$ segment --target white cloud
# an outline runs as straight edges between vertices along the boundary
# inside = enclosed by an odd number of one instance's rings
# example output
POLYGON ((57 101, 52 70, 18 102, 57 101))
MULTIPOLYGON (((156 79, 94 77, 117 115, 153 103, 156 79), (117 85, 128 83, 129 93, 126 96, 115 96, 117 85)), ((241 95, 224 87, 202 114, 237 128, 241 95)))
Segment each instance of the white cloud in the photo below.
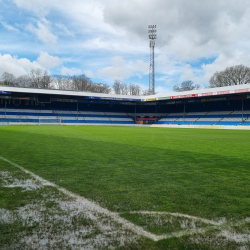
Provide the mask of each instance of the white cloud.
POLYGON ((51 56, 46 52, 41 52, 37 60, 33 61, 33 62, 26 58, 19 58, 15 56, 11 56, 10 54, 0 54, 0 76, 5 72, 11 73, 17 77, 25 74, 29 73, 30 70, 33 69, 39 68, 44 70, 47 69, 55 67, 61 64, 62 62, 60 58, 51 56))
MULTIPOLYGON (((214 73, 232 65, 243 64, 249 67, 250 35, 250 4, 249 0, 242 0, 238 3, 234 0, 201 1, 193 0, 158 0, 154 1, 146 0, 130 0, 122 1, 100 0, 53 0, 12 0, 18 7, 38 16, 39 22, 28 24, 28 30, 32 32, 42 41, 47 44, 55 44, 59 38, 65 36, 72 41, 65 43, 58 43, 58 52, 64 53, 64 58, 75 57, 79 62, 85 60, 91 61, 95 68, 88 67, 91 72, 85 71, 86 75, 91 73, 102 67, 98 72, 99 76, 111 79, 127 79, 132 76, 141 77, 148 73, 149 61, 144 61, 149 54, 147 31, 147 24, 157 24, 158 37, 156 41, 156 73, 163 83, 173 83, 173 79, 180 82, 189 79, 197 83, 206 83, 214 73), (208 59, 215 58, 213 63, 201 65, 204 58, 208 59), (49 22, 52 13, 56 15, 57 19, 56 23, 49 22), (83 59, 79 54, 86 55, 91 51, 91 59, 87 56, 83 59), (109 64, 109 58, 113 57, 113 63, 109 64), (106 61, 97 60, 104 57, 106 61)), ((62 67, 62 71, 66 74, 78 74, 80 70, 62 67)), ((39 50, 47 50, 39 48, 39 50)))
POLYGON ((194 74, 193 69, 189 66, 187 66, 183 68, 182 74, 180 78, 181 83, 182 82, 188 80, 193 80, 194 76, 194 74))
POLYGON ((37 22, 37 27, 36 27, 32 24, 31 23, 26 26, 27 30, 28 30, 36 35, 38 38, 39 39, 45 43, 51 44, 55 44, 57 41, 57 36, 53 34, 49 26, 50 26, 50 24, 47 20, 43 18, 42 20, 37 22))
POLYGON ((8 54, 3 54, 5 55, 0 54, 0 76, 5 72, 11 73, 17 77, 22 75, 27 74, 28 71, 34 68, 40 68, 40 65, 36 62, 32 62, 26 58, 22 58, 12 57, 12 56, 8 54))
POLYGON ((157 94, 161 94, 170 92, 174 91, 172 89, 172 87, 168 86, 170 87, 164 86, 156 86, 155 91, 157 94))
POLYGON ((250 53, 246 53, 238 51, 234 52, 236 53, 231 53, 231 56, 228 56, 224 54, 220 54, 214 61, 214 62, 210 64, 202 65, 202 68, 204 72, 204 77, 201 79, 205 82, 208 82, 211 76, 217 71, 221 71, 228 67, 237 65, 242 64, 248 67, 250 67, 250 63, 249 59, 250 57, 250 53))
POLYGON ((124 30, 128 33, 132 33, 146 40, 147 28, 147 24, 156 24, 158 31, 157 47, 161 49, 161 54, 165 51, 169 54, 182 60, 189 60, 218 54, 219 51, 228 52, 240 41, 245 39, 249 40, 250 36, 249 30, 250 26, 249 14, 250 12, 250 4, 248 0, 242 0, 239 4, 232 0, 204 1, 191 0, 189 1, 178 0, 174 1, 170 0, 160 0, 156 1, 142 0, 136 1, 132 0, 122 1, 118 1, 106 2, 104 12, 105 21, 124 30), (123 11, 128 8, 130 12, 123 11))
POLYGON ((82 73, 80 69, 72 68, 62 67, 61 71, 62 75, 78 75, 82 73))
POLYGON ((148 73, 148 63, 147 63, 142 60, 138 60, 134 62, 125 62, 123 58, 119 56, 115 56, 117 57, 113 57, 112 62, 113 66, 106 67, 98 71, 98 74, 103 77, 106 77, 112 80, 123 80, 132 76, 137 76, 140 78, 144 75, 148 73))
POLYGON ((140 78, 142 78, 142 76, 148 74, 149 70, 149 63, 142 60, 138 60, 135 62, 133 62, 129 64, 129 66, 134 74, 138 76, 140 78))
POLYGON ((74 37, 73 31, 72 33, 63 23, 57 23, 55 24, 57 28, 58 28, 60 32, 59 32, 60 34, 66 36, 64 35, 74 37))
POLYGON ((84 72, 87 77, 92 78, 94 77, 94 75, 92 71, 91 70, 87 70, 84 72))
POLYGON ((61 64, 62 64, 62 60, 58 57, 56 56, 52 56, 50 55, 46 52, 40 52, 40 54, 37 60, 37 63, 43 67, 46 68, 53 68, 61 64))
MULTIPOLYGON (((90 35, 91 39, 87 38, 83 42, 86 48, 93 48, 123 51, 129 52, 140 51, 143 46, 143 52, 146 53, 144 46, 148 45, 147 30, 147 24, 157 24, 158 34, 156 45, 161 54, 171 55, 177 59, 186 60, 191 60, 203 57, 208 57, 216 55, 221 52, 229 54, 233 47, 237 46, 244 40, 249 41, 250 37, 249 29, 250 27, 250 5, 249 0, 241 0, 240 4, 232 0, 204 1, 191 0, 187 1, 183 0, 159 0, 155 1, 145 0, 128 0, 124 1, 98 0, 74 0, 70 1, 66 0, 13 0, 17 6, 37 15, 41 18, 48 18, 48 14, 52 11, 59 12, 61 17, 66 17, 67 21, 71 23, 77 33, 84 35, 90 35)), ((44 23, 40 23, 37 28, 31 26, 31 30, 41 33, 48 33, 48 29, 45 31, 44 23)), ((56 39, 55 35, 49 36, 39 34, 40 39, 46 42, 49 40, 55 43, 56 39)), ((58 28, 66 34, 70 36, 74 33, 59 22, 58 28)), ((250 50, 250 44, 246 47, 250 50)))
POLYGON ((14 3, 20 8, 22 8, 34 13, 39 16, 43 17, 48 14, 50 10, 50 6, 52 1, 48 0, 28 0, 30 1, 22 0, 13 0, 14 3))
POLYGON ((14 31, 20 31, 18 29, 13 26, 10 25, 3 21, 0 21, 0 22, 7 30, 14 31))
POLYGON ((120 57, 115 57, 111 60, 113 61, 113 66, 106 67, 100 70, 99 71, 98 73, 100 76, 109 78, 113 80, 122 80, 131 76, 131 70, 127 67, 126 66, 125 61, 120 57))
POLYGON ((164 54, 161 54, 155 57, 155 62, 156 66, 155 66, 157 71, 167 75, 173 75, 171 76, 178 74, 182 71, 182 68, 187 64, 183 62, 182 61, 171 58, 168 56, 164 54))

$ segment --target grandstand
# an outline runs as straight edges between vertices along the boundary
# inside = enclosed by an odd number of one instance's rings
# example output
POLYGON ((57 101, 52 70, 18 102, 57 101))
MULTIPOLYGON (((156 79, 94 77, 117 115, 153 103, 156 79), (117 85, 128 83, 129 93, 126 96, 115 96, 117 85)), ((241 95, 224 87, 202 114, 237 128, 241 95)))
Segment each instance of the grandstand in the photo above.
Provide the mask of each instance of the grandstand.
POLYGON ((137 126, 137 124, 149 125, 154 124, 159 126, 227 126, 240 128, 250 128, 250 84, 231 86, 219 88, 206 89, 175 93, 159 94, 152 96, 128 96, 67 91, 46 89, 40 89, 9 87, 0 86, 0 124, 49 124, 72 125, 114 125, 137 126))

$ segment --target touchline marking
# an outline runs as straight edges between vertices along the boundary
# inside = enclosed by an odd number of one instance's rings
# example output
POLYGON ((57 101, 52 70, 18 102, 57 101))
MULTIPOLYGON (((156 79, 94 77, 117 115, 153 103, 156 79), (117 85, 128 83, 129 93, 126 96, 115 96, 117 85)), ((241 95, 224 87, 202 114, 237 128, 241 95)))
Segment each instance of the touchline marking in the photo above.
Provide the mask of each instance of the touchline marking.
MULTIPOLYGON (((217 226, 224 224, 224 222, 218 222, 211 220, 210 220, 203 218, 189 215, 185 214, 178 213, 174 213, 163 211, 132 211, 128 213, 148 214, 151 215, 155 214, 164 215, 171 215, 177 217, 182 217, 191 219, 196 220, 209 224, 217 226)), ((120 214, 122 214, 121 212, 120 214)))
MULTIPOLYGON (((184 214, 177 213, 146 211, 135 211, 130 213, 155 214, 168 214, 170 215, 184 217, 196 220, 199 220, 212 225, 207 227, 208 228, 203 228, 184 230, 177 232, 170 233, 162 235, 156 235, 145 230, 141 227, 134 224, 119 216, 119 213, 109 211, 108 209, 102 207, 98 204, 83 197, 74 193, 51 182, 46 180, 30 171, 15 163, 1 156, 0 155, 0 159, 18 168, 24 172, 32 176, 36 180, 41 182, 42 185, 55 187, 57 190, 72 198, 76 199, 79 203, 83 203, 88 210, 94 212, 100 213, 110 217, 115 221, 121 224, 125 228, 134 232, 139 235, 149 238, 156 241, 173 237, 180 237, 185 235, 189 235, 197 233, 204 233, 209 230, 214 229, 222 229, 226 228, 230 226, 225 223, 220 223, 197 217, 184 214)), ((245 219, 246 220, 239 221, 234 225, 240 225, 250 221, 250 217, 245 219)))
POLYGON ((41 184, 54 187, 58 189, 61 192, 71 197, 77 199, 75 200, 82 203, 90 210, 99 213, 101 213, 110 217, 115 221, 119 223, 124 227, 140 235, 151 239, 155 241, 157 241, 162 238, 159 238, 161 237, 146 231, 142 228, 120 217, 118 213, 112 212, 102 207, 96 203, 85 198, 55 184, 46 180, 30 171, 15 163, 1 156, 0 155, 0 159, 18 168, 24 172, 30 175, 37 180, 41 182, 41 184))

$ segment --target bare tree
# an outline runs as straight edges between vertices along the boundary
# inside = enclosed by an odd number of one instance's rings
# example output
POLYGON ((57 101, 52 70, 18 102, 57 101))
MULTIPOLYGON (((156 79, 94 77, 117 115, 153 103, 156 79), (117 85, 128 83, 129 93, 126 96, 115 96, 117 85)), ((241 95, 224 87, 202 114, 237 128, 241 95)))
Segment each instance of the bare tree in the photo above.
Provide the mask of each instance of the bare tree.
POLYGON ((116 95, 117 94, 122 94, 123 84, 121 81, 117 80, 115 80, 112 87, 113 87, 113 89, 116 95))
POLYGON ((173 90, 176 92, 188 91, 193 90, 200 89, 200 85, 198 84, 194 84, 193 81, 189 80, 183 82, 179 85, 180 84, 177 84, 173 86, 173 90))
POLYGON ((107 94, 111 92, 111 88, 106 84, 98 83, 92 83, 91 86, 91 92, 98 93, 105 93, 107 94))
POLYGON ((150 95, 149 89, 145 89, 143 90, 142 91, 142 95, 147 96, 145 95, 150 95))
POLYGON ((17 78, 16 78, 15 82, 16 82, 15 86, 24 87, 30 87, 31 83, 30 78, 28 75, 23 75, 21 76, 17 78))
MULTIPOLYGON (((104 93, 108 94, 111 93, 111 88, 109 85, 101 83, 96 83, 92 82, 90 78, 89 78, 83 74, 78 76, 71 76, 57 75, 49 76, 47 70, 44 71, 38 68, 39 69, 32 69, 29 74, 21 76, 15 79, 14 75, 5 72, 2 76, 3 84, 7 86, 32 87, 30 88, 50 88, 67 90, 71 90, 87 92, 100 93, 104 93)), ((116 94, 129 95, 139 95, 143 92, 140 86, 135 84, 127 84, 120 81, 116 80, 112 86, 116 94)), ((142 93, 146 94, 146 90, 142 93)))
POLYGON ((242 65, 237 65, 235 66, 229 67, 225 69, 226 70, 219 72, 217 72, 209 79, 210 87, 219 87, 235 85, 239 85, 246 84, 250 83, 250 68, 242 65))
POLYGON ((85 91, 89 92, 102 93, 110 93, 111 89, 109 85, 101 83, 93 83, 90 78, 86 77, 84 74, 77 76, 67 76, 59 75, 49 76, 47 70, 44 71, 38 68, 39 69, 32 69, 29 74, 21 76, 15 79, 14 75, 5 72, 2 76, 2 84, 8 86, 30 87, 37 88, 50 88, 68 90, 85 91))
POLYGON ((112 86, 115 93, 115 94, 128 95, 141 95, 143 92, 146 96, 147 91, 145 90, 143 91, 140 86, 141 85, 131 84, 133 83, 127 84, 122 82, 118 80, 115 80, 113 86, 112 86))
POLYGON ((83 74, 82 75, 76 76, 72 76, 71 78, 73 86, 73 90, 80 91, 91 91, 91 86, 92 82, 90 78, 89 78, 83 74))
POLYGON ((129 86, 130 91, 130 95, 140 95, 141 93, 141 87, 138 85, 130 83, 129 86))
POLYGON ((32 69, 29 74, 30 82, 30 87, 39 88, 50 88, 51 77, 49 76, 47 71, 42 71, 42 70, 38 68, 39 69, 32 69))
POLYGON ((129 93, 129 88, 128 84, 123 83, 122 94, 124 95, 128 95, 129 93))
POLYGON ((52 79, 52 82, 53 88, 57 89, 66 90, 73 90, 73 82, 69 76, 59 75, 53 75, 51 79, 52 79))
POLYGON ((16 79, 14 75, 6 72, 4 72, 1 78, 3 82, 4 85, 9 86, 15 86, 16 82, 16 79))

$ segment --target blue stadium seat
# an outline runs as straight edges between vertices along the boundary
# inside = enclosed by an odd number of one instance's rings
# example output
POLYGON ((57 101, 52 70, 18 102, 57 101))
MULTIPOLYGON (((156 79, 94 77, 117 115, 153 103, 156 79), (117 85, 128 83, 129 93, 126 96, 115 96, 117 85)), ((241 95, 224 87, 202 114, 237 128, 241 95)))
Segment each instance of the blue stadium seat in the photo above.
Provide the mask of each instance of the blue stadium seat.
POLYGON ((197 121, 192 124, 193 125, 213 125, 217 122, 213 121, 197 121))
POLYGON ((192 121, 175 121, 171 124, 180 125, 189 125, 194 122, 192 121))
POLYGON ((132 120, 130 121, 112 121, 113 124, 137 124, 132 120))
POLYGON ((162 124, 167 125, 172 123, 172 121, 159 121, 155 124, 162 124))
POLYGON ((215 125, 224 125, 229 126, 227 125, 232 126, 236 126, 241 123, 239 122, 235 121, 237 122, 231 121, 220 121, 215 125))
POLYGON ((250 121, 246 121, 248 122, 244 122, 240 125, 245 126, 250 126, 250 121))
POLYGON ((63 120, 65 119, 61 120, 63 123, 78 123, 78 120, 63 120))
POLYGON ((88 120, 85 122, 90 123, 106 124, 112 124, 112 122, 108 120, 88 120))

